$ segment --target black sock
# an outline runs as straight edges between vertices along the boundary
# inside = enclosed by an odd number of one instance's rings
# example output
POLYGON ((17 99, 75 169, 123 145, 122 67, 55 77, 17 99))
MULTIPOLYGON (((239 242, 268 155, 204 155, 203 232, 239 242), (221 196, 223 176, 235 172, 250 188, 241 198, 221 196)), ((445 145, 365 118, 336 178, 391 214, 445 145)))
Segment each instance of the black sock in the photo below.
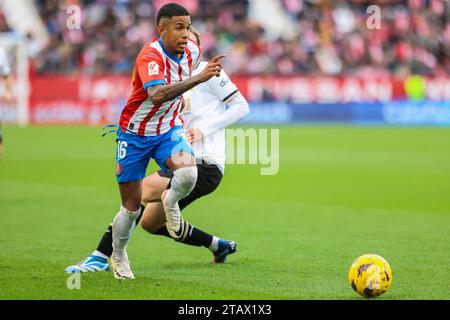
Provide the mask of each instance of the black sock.
POLYGON ((96 250, 98 251, 106 256, 110 257, 112 253, 113 249, 112 244, 112 222, 108 227, 98 245, 98 246, 96 250))
MULTIPOLYGON (((188 228, 186 231, 186 235, 181 242, 188 245, 197 246, 203 246, 208 248, 212 242, 213 236, 207 233, 188 224, 187 223, 188 228)), ((159 235, 165 236, 171 238, 172 238, 167 230, 166 225, 155 232, 154 234, 159 235)))
POLYGON ((172 238, 169 233, 165 225, 156 231, 151 234, 158 235, 159 235, 167 237, 172 238))
MULTIPOLYGON (((113 242, 112 235, 112 222, 108 227, 99 243, 97 249, 95 249, 106 256, 110 257, 111 256, 113 251, 113 247, 112 242, 113 242)), ((145 207, 141 204, 141 212, 137 219, 136 220, 136 225, 138 225, 140 220, 141 219, 144 212, 145 207)))
POLYGON ((211 245, 213 238, 213 236, 203 231, 192 226, 189 226, 189 228, 188 233, 186 237, 182 242, 189 245, 198 246, 203 246, 207 248, 211 245))

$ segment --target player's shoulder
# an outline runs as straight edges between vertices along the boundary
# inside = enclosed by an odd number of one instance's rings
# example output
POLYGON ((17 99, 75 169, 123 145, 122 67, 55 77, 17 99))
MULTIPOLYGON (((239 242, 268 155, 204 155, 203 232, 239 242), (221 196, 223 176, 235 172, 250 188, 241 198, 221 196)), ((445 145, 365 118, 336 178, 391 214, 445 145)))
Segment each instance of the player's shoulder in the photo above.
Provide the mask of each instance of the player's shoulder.
POLYGON ((158 39, 159 38, 156 38, 149 42, 144 45, 141 50, 138 56, 139 61, 140 60, 158 60, 163 59, 163 54, 164 56, 163 50, 158 39))

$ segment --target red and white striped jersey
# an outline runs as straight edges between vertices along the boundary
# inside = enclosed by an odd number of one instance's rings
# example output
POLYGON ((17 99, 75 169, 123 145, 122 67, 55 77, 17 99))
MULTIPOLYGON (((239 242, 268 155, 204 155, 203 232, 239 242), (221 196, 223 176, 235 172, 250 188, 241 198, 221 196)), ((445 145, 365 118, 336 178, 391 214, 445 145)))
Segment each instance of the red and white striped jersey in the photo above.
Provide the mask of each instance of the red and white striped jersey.
POLYGON ((184 54, 179 58, 175 57, 164 48, 161 38, 155 39, 151 43, 147 43, 141 50, 135 62, 133 75, 132 92, 121 114, 119 124, 122 131, 127 129, 141 136, 153 136, 163 134, 175 126, 182 125, 182 121, 179 116, 183 98, 179 96, 172 100, 154 106, 149 98, 146 89, 151 86, 159 84, 167 84, 179 82, 191 77, 192 69, 200 55, 202 49, 194 42, 189 39, 184 54))

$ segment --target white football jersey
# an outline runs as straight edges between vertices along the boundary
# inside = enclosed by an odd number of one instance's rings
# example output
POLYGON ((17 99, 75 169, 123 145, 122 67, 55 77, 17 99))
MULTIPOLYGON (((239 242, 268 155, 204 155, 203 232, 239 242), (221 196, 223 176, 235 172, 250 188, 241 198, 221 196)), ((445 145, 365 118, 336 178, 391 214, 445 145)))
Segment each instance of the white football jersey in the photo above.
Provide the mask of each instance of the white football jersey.
MULTIPOLYGON (((238 92, 236 85, 230 79, 223 69, 219 77, 213 77, 207 81, 198 85, 184 94, 185 106, 181 115, 185 123, 185 128, 204 128, 208 127, 208 122, 213 118, 219 117, 226 111, 226 103, 224 102, 238 92)), ((194 152, 197 159, 200 159, 209 164, 216 164, 222 172, 224 172, 226 156, 225 149, 225 127, 219 130, 205 136, 203 140, 193 143, 194 152)), ((201 62, 197 68, 193 71, 194 75, 200 73, 206 66, 208 62, 201 62)))

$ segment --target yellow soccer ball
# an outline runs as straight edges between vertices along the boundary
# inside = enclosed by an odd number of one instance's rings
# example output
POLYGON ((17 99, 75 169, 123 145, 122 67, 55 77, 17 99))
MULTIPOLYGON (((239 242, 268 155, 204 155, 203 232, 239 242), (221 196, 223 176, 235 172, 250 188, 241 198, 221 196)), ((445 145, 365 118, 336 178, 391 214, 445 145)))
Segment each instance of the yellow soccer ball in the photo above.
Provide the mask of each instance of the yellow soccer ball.
POLYGON ((392 283, 392 271, 388 262, 381 256, 373 254, 366 254, 359 257, 352 263, 348 275, 348 279, 351 286, 357 293, 367 298, 377 297, 387 291, 390 287, 392 283))

